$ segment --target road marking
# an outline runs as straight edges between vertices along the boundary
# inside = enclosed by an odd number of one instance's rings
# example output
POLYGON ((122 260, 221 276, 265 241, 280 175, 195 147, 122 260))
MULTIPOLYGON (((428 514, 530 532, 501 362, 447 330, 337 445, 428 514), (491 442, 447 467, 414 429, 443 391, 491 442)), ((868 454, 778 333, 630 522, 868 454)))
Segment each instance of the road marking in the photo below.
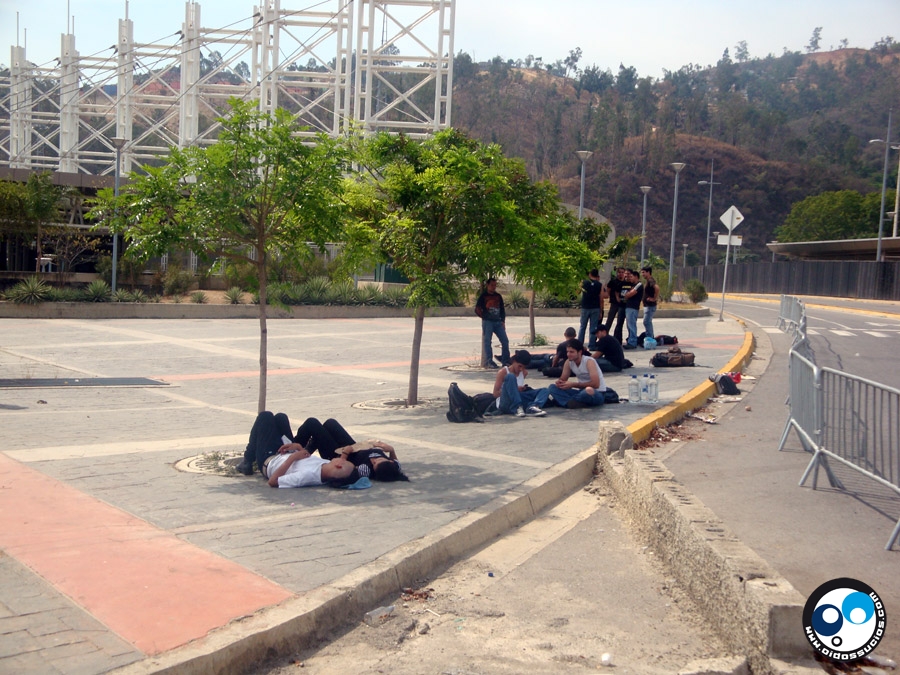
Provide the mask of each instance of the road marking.
POLYGON ((890 336, 882 332, 874 331, 862 331, 864 332, 868 335, 879 338, 885 338, 890 337, 890 336))
POLYGON ((831 331, 830 332, 836 335, 847 337, 854 337, 854 333, 850 331, 844 330, 831 329, 831 331))
POLYGON ((820 332, 813 329, 808 329, 807 332, 808 335, 820 335, 820 332))
POLYGON ((784 332, 780 329, 775 327, 763 327, 763 331, 770 334, 781 334, 784 332))

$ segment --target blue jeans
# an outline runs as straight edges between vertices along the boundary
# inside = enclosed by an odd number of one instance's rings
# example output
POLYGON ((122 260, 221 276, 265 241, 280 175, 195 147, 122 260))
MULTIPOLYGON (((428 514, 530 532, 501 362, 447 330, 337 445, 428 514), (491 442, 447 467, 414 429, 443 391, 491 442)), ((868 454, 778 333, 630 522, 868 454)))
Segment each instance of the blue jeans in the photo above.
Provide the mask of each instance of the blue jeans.
POLYGON ((510 361, 509 341, 506 333, 504 323, 500 321, 494 321, 482 319, 483 343, 483 358, 487 360, 481 366, 487 366, 491 364, 493 360, 491 344, 493 335, 497 336, 500 342, 502 351, 501 360, 503 365, 508 365, 510 361))
POLYGON ((590 332, 588 349, 592 350, 596 348, 596 334, 600 321, 600 308, 590 309, 582 308, 580 316, 580 326, 578 336, 578 340, 584 343, 585 333, 588 323, 590 323, 590 332))
POLYGON ((651 338, 655 338, 655 335, 653 327, 652 320, 657 308, 656 304, 649 306, 645 305, 644 308, 643 325, 646 333, 645 337, 651 338))
POLYGON ((625 312, 626 316, 626 324, 628 333, 627 344, 636 347, 638 339, 637 326, 637 319, 639 311, 638 309, 626 308, 625 312))
POLYGON ((569 400, 576 400, 581 402, 588 406, 597 406, 605 404, 605 396, 604 392, 595 390, 593 395, 587 393, 586 389, 561 389, 555 384, 551 384, 548 390, 548 394, 553 396, 554 401, 561 407, 565 407, 569 400))
POLYGON ((505 378, 501 387, 500 401, 497 409, 502 413, 509 414, 513 414, 519 406, 526 408, 532 406, 542 408, 547 404, 549 392, 547 388, 533 389, 519 392, 518 388, 517 379, 515 375, 508 373, 505 378))

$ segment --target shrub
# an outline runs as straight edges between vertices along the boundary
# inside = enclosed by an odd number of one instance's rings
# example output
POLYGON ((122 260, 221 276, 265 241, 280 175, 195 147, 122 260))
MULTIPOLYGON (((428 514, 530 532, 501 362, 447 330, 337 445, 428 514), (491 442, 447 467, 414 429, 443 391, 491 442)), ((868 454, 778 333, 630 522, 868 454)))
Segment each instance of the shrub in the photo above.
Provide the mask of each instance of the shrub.
POLYGON ((389 287, 384 290, 382 295, 384 304, 390 307, 403 307, 407 306, 409 299, 408 289, 404 287, 389 287))
POLYGON ((709 297, 705 287, 699 279, 690 279, 684 284, 685 293, 692 303, 698 303, 704 301, 709 297))
POLYGON ((348 280, 344 280, 330 285, 327 295, 329 304, 344 305, 354 305, 358 304, 358 298, 352 281, 348 280))
POLYGON ((36 305, 48 300, 51 287, 37 276, 33 276, 25 279, 20 282, 7 292, 6 297, 17 304, 21 304, 36 305))
POLYGON ((243 291, 241 287, 237 286, 233 286, 225 292, 225 298, 228 300, 229 304, 235 305, 236 304, 242 304, 243 300, 243 291))
POLYGON ((205 292, 201 290, 197 290, 191 294, 191 302, 197 304, 205 304, 208 302, 208 298, 205 292))
POLYGON ((325 304, 328 300, 330 282, 327 277, 317 276, 309 279, 303 284, 303 288, 306 301, 312 304, 325 304))
POLYGON ((383 302, 381 289, 377 286, 371 285, 357 287, 357 298, 360 305, 377 305, 383 302))
POLYGON ((124 303, 125 302, 132 302, 133 298, 131 292, 125 289, 117 289, 110 297, 111 301, 116 302, 124 303))
POLYGON ((509 291, 506 301, 507 306, 518 309, 528 307, 529 303, 527 295, 516 289, 514 289, 509 291))
POLYGON ((76 302, 82 299, 80 291, 76 288, 68 287, 56 288, 58 287, 50 287, 47 296, 47 301, 54 302, 76 302))
POLYGON ((109 285, 101 279, 98 279, 91 282, 88 286, 83 289, 82 293, 85 300, 89 302, 106 302, 110 300, 111 291, 109 285))
POLYGON ((140 303, 144 303, 148 302, 148 298, 144 291, 140 289, 133 289, 130 294, 130 298, 131 302, 140 303))
POLYGON ((165 294, 176 296, 186 294, 193 280, 193 276, 189 273, 174 266, 171 266, 167 269, 164 281, 163 288, 165 294))

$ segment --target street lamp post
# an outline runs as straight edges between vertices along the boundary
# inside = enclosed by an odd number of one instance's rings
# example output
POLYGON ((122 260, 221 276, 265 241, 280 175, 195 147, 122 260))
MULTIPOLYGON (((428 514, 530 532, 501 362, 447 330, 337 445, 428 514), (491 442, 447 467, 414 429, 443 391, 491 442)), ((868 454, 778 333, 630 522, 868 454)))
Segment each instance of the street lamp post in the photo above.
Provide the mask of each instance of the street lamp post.
POLYGON ((675 289, 674 278, 674 263, 675 241, 677 214, 679 179, 680 172, 686 165, 685 163, 677 162, 671 164, 676 173, 674 190, 673 211, 669 263, 669 292, 675 289))
POLYGON ((706 240, 705 265, 709 266, 709 245, 713 194, 713 186, 722 183, 714 182, 714 160, 711 160, 711 169, 709 181, 698 181, 698 185, 709 185, 709 200, 707 229, 706 240))
MULTIPOLYGON (((653 188, 646 186, 640 186, 640 189, 643 194, 643 214, 642 219, 641 242, 641 266, 645 258, 645 244, 646 228, 647 206, 647 194, 653 188)), ((898 177, 898 181, 900 181, 900 177, 898 177)))
MULTIPOLYGON (((893 214, 893 220, 892 237, 896 238, 898 235, 898 213, 900 213, 900 155, 898 155, 898 170, 897 185, 895 193, 895 206, 893 214)), ((891 149, 896 150, 900 150, 900 145, 896 146, 891 146, 891 149)))
POLYGON ((585 162, 593 155, 592 151, 580 150, 575 153, 579 158, 581 162, 581 171, 579 213, 578 212, 579 219, 583 218, 584 202, 585 176, 585 162))
POLYGON ((682 273, 684 276, 686 265, 686 256, 687 250, 689 245, 687 243, 683 243, 682 245, 683 249, 683 254, 682 273))
MULTIPOLYGON (((126 138, 115 137, 111 139, 114 146, 116 155, 116 160, 114 176, 114 195, 117 199, 119 195, 120 179, 121 156, 122 150, 126 142, 126 138)), ((118 249, 118 235, 113 232, 112 270, 111 281, 111 287, 112 293, 115 293, 117 288, 117 271, 118 249)))
POLYGON ((881 202, 879 214, 878 241, 877 239, 876 262, 882 261, 882 248, 883 228, 885 213, 885 201, 889 159, 892 118, 892 107, 889 111, 887 134, 884 139, 872 139, 868 143, 875 143, 880 142, 885 144, 885 149, 883 171, 883 176, 881 202))

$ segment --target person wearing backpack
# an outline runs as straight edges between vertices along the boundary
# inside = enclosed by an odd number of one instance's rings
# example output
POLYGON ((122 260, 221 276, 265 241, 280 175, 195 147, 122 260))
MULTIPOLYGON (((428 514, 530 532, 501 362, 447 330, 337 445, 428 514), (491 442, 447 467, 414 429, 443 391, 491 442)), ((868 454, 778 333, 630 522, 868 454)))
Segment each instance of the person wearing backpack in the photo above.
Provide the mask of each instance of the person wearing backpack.
POLYGON ((495 381, 493 392, 496 402, 497 414, 512 414, 520 418, 528 416, 537 417, 547 415, 541 408, 547 403, 549 392, 547 388, 533 389, 524 383, 531 357, 529 352, 525 350, 517 350, 513 356, 509 365, 501 368, 498 372, 495 381))

